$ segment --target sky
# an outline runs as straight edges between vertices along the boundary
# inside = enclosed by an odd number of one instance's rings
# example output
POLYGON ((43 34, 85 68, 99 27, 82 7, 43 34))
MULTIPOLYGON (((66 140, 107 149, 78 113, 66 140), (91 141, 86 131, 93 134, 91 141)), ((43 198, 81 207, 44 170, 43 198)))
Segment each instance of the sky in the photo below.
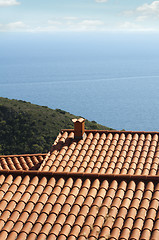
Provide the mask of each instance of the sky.
POLYGON ((145 0, 0 0, 0 32, 76 32, 86 32, 91 31, 95 32, 112 31, 159 31, 159 1, 145 0))

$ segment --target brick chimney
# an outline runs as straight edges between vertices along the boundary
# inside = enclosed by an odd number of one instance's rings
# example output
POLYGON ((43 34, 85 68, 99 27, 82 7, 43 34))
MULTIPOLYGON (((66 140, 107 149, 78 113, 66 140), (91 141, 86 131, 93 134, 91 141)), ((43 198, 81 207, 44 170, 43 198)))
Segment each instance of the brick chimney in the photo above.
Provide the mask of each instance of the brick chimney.
POLYGON ((72 120, 74 123, 74 138, 77 139, 82 139, 85 131, 85 119, 81 118, 77 119, 72 119, 72 120))

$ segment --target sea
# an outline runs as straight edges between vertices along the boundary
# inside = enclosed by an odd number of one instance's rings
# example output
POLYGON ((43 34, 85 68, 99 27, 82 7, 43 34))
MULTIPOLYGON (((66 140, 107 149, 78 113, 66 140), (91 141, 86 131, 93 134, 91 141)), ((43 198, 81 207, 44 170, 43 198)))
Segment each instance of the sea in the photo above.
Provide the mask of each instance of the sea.
POLYGON ((11 33, 0 32, 0 96, 12 99, 24 100, 38 105, 47 106, 53 109, 62 109, 78 116, 81 116, 91 121, 95 121, 101 124, 118 130, 147 131, 159 131, 159 33, 151 32, 108 32, 76 32, 36 33, 11 33))

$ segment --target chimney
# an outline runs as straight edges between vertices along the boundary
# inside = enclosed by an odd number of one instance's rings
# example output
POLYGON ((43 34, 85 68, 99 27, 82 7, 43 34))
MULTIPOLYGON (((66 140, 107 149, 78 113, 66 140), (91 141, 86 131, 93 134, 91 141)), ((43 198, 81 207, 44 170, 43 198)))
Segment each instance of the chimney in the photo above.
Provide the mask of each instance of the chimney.
POLYGON ((80 140, 78 139, 82 139, 85 131, 85 119, 81 118, 77 119, 72 119, 72 120, 74 123, 74 138, 80 140))

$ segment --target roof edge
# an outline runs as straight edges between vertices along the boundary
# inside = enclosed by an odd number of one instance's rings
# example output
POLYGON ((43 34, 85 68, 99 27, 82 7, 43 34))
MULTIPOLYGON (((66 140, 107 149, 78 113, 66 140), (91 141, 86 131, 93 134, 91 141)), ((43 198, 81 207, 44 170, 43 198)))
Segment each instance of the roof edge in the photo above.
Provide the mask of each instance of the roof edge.
POLYGON ((17 154, 13 155, 15 154, 11 155, 0 155, 1 158, 6 157, 15 157, 26 156, 24 157, 31 156, 44 156, 48 154, 49 153, 37 153, 35 154, 17 154))
MULTIPOLYGON (((132 134, 140 134, 138 135, 145 134, 150 134, 154 135, 155 134, 159 134, 159 130, 158 132, 156 131, 132 131, 116 130, 86 130, 85 128, 85 132, 88 133, 117 133, 132 134)), ((61 129, 61 132, 74 132, 74 129, 61 129)))
POLYGON ((0 175, 13 175, 18 176, 22 175, 37 176, 44 177, 49 176, 61 178, 80 178, 84 179, 88 178, 92 180, 96 179, 103 180, 109 180, 132 181, 138 181, 136 182, 143 181, 153 181, 158 182, 159 180, 159 175, 136 175, 118 174, 103 174, 85 173, 79 173, 63 172, 59 172, 43 171, 39 171, 31 170, 33 171, 17 170, 0 170, 0 175))

